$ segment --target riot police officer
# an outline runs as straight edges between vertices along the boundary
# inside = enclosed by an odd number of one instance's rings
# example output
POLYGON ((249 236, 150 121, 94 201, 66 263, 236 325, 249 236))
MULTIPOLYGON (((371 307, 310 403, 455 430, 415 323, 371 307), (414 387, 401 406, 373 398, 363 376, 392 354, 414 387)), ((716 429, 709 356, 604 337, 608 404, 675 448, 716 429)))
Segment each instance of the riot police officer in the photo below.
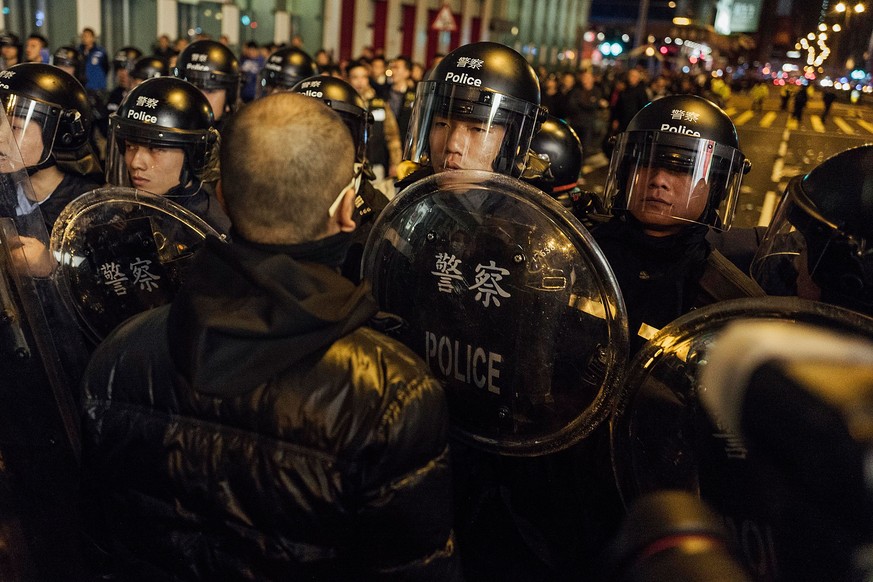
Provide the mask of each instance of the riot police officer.
POLYGON ((72 76, 85 86, 85 63, 81 55, 78 50, 71 46, 62 46, 55 50, 51 57, 50 64, 60 68, 72 76))
POLYGON ((166 76, 169 74, 168 68, 165 60, 156 56, 144 56, 137 59, 134 63, 129 73, 131 81, 131 89, 148 79, 157 77, 166 76))
POLYGON ((869 193, 873 160, 873 145, 868 144, 836 154, 804 176, 795 177, 789 182, 782 200, 752 262, 751 275, 770 295, 792 295, 837 305, 873 316, 873 208, 869 193))
POLYGON ((106 98, 105 104, 96 108, 100 114, 95 123, 104 137, 108 136, 108 118, 115 112, 129 90, 131 85, 129 73, 135 61, 142 56, 142 51, 132 45, 120 48, 113 57, 112 66, 115 76, 115 86, 106 98))
POLYGON ((457 169, 485 170, 517 177, 521 175, 527 162, 528 146, 544 114, 540 104, 540 87, 535 71, 520 54, 505 45, 489 42, 480 42, 462 46, 448 54, 418 86, 403 157, 422 169, 404 177, 398 185, 398 190, 426 175, 457 169))
POLYGON ((600 198, 592 192, 585 191, 580 188, 579 180, 583 164, 583 152, 581 142, 576 133, 566 121, 549 114, 532 140, 530 145, 531 157, 522 179, 553 197, 572 212, 584 225, 591 227, 591 214, 602 214, 603 210, 600 198))
POLYGON ((352 235, 353 239, 343 266, 343 275, 356 282, 360 282, 361 256, 374 219, 378 216, 388 203, 387 197, 373 186, 366 156, 368 134, 373 122, 363 99, 348 82, 332 77, 316 75, 300 81, 290 91, 311 96, 322 101, 334 110, 349 129, 355 144, 356 193, 354 218, 358 226, 352 235))
POLYGON ((269 55, 259 75, 256 92, 256 98, 265 96, 277 91, 289 90, 302 80, 319 74, 314 60, 304 51, 296 47, 284 47, 278 49, 269 55))
POLYGON ((752 166, 740 150, 736 129, 728 116, 719 108, 707 100, 692 95, 675 95, 656 100, 645 107, 630 121, 626 131, 618 136, 612 156, 604 196, 605 207, 615 215, 611 220, 594 228, 592 232, 614 269, 628 309, 632 352, 636 351, 655 331, 702 302, 754 294, 754 284, 712 250, 705 238, 709 227, 727 229, 730 225, 742 177, 752 166), (714 273, 715 284, 704 286, 710 279, 706 271, 714 273), (729 281, 737 282, 738 289, 729 288, 729 281))
POLYGON ((49 231, 65 206, 76 197, 100 186, 96 177, 102 172, 96 155, 89 142, 92 114, 87 94, 80 83, 59 68, 41 63, 21 63, 2 73, 4 82, 0 88, 0 96, 25 166, 29 174, 34 198, 31 202, 39 205, 49 231))
POLYGON ((226 116, 234 112, 239 102, 240 84, 241 79, 238 59, 227 47, 218 42, 210 40, 199 40, 187 46, 178 57, 173 73, 174 76, 190 82, 201 90, 208 100, 214 113, 216 127, 220 128, 226 116))
POLYGON ((130 91, 118 110, 110 119, 110 130, 107 165, 107 181, 113 185, 134 187, 156 195, 165 196, 199 216, 221 233, 228 233, 230 224, 219 203, 205 182, 209 181, 208 171, 215 162, 218 133, 214 126, 212 110, 205 96, 190 83, 173 77, 160 77, 146 80, 130 91))

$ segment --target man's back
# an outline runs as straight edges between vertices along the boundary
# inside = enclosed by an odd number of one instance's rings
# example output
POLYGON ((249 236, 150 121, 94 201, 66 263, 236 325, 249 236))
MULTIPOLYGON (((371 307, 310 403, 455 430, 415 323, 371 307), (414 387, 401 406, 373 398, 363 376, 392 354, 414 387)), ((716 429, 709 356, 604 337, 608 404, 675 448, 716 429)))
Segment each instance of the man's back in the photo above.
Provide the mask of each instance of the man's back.
POLYGON ((169 573, 189 579, 453 579, 454 567, 446 440, 446 411, 442 391, 417 358, 397 342, 361 325, 374 312, 369 296, 326 267, 246 245, 213 243, 196 260, 188 284, 171 307, 154 310, 124 324, 95 353, 85 379, 85 463, 111 539, 132 568, 151 577, 169 573))

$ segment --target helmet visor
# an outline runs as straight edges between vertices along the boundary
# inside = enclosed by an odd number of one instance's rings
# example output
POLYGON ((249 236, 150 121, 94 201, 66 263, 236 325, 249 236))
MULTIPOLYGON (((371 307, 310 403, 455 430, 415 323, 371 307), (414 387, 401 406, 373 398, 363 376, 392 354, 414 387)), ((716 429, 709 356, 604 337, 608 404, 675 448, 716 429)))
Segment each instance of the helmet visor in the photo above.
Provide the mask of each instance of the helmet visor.
POLYGON ((518 177, 524 169, 529 145, 534 132, 539 107, 534 104, 497 93, 477 88, 426 80, 418 85, 403 158, 419 164, 433 167, 437 173, 447 170, 466 169, 491 171, 518 177))
POLYGON ((61 112, 59 108, 37 101, 14 94, 7 94, 2 97, 4 107, 15 139, 21 154, 23 163, 28 167, 34 167, 47 161, 51 154, 61 112))
POLYGON ((790 183, 752 262, 750 274, 769 295, 796 296, 838 305, 873 315, 873 251, 866 240, 851 236, 822 216, 802 192, 800 178, 790 183))
POLYGON ((611 161, 605 193, 605 206, 614 211, 625 211, 652 230, 670 230, 682 225, 694 223, 725 229, 729 228, 734 212, 746 160, 740 151, 707 139, 655 131, 627 132, 618 137, 611 161))
POLYGON ((106 161, 106 179, 109 185, 135 187, 161 196, 184 180, 199 178, 212 154, 214 140, 210 131, 179 130, 154 125, 129 122, 114 114, 111 118, 106 161), (128 155, 128 147, 133 143, 140 152, 140 156, 128 155), (139 164, 144 164, 137 177, 132 178, 130 174, 139 164), (151 178, 148 184, 137 183, 137 179, 143 179, 147 177, 151 178), (176 158, 181 153, 181 162, 171 162, 175 152, 176 158))

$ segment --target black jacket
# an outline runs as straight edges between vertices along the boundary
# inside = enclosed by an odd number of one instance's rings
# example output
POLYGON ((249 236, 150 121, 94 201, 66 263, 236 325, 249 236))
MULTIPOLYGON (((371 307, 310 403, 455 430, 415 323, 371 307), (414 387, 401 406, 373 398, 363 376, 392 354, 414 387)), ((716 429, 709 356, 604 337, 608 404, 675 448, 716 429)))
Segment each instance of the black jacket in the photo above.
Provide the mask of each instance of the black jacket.
POLYGON ((210 238, 173 304, 141 314, 116 329, 95 352, 84 380, 84 465, 91 480, 90 497, 102 511, 110 545, 142 579, 227 580, 454 580, 458 570, 451 530, 452 519, 446 433, 447 413, 442 390, 410 350, 364 325, 377 310, 365 286, 356 287, 327 266, 295 260, 280 248, 243 243, 221 244, 210 238))
POLYGON ((644 323, 656 331, 698 305, 699 285, 711 248, 705 237, 708 230, 705 226, 694 225, 686 227, 678 234, 664 237, 647 236, 632 218, 623 219, 615 218, 592 229, 592 235, 603 251, 616 277, 627 307, 632 356, 646 341, 637 334, 644 323))

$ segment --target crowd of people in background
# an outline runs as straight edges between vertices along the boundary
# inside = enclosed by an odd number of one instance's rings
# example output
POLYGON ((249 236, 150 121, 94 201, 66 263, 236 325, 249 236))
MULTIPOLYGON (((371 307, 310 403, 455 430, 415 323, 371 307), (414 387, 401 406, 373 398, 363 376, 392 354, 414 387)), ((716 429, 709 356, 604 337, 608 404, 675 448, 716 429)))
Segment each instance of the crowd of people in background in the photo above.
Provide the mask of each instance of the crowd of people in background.
MULTIPOLYGON (((632 116, 649 102, 668 95, 693 93, 725 107, 731 96, 731 84, 719 77, 703 72, 692 74, 678 73, 664 66, 656 75, 642 67, 628 67, 626 62, 597 69, 553 71, 541 65, 537 70, 542 90, 542 103, 551 114, 568 122, 582 141, 585 162, 603 166, 610 153, 610 139, 624 130, 632 116)), ((395 180, 417 85, 444 55, 438 54, 428 63, 415 62, 406 54, 390 58, 381 51, 367 47, 352 59, 335 59, 332 52, 320 48, 312 56, 317 72, 347 80, 365 100, 375 117, 368 147, 368 157, 377 180, 386 188, 395 180)), ((146 55, 166 62, 166 74, 171 74, 177 57, 192 41, 183 36, 174 40, 165 34, 156 39, 148 52, 131 46, 120 48, 113 57, 97 43, 93 28, 84 28, 78 44, 61 46, 52 51, 49 40, 36 33, 22 39, 14 33, 0 34, 0 71, 20 62, 67 63, 92 97, 97 128, 105 127, 105 120, 117 107, 130 85, 128 77, 136 60, 146 55)), ((240 100, 245 104, 257 98, 259 77, 270 55, 289 46, 305 51, 301 37, 295 34, 289 43, 259 43, 252 40, 242 43, 237 55, 241 77, 240 100)), ((808 100, 808 87, 785 87, 780 92, 782 110, 788 110, 800 122, 808 100)), ((748 87, 753 110, 762 111, 764 100, 770 95, 769 83, 760 80, 748 87)), ((835 96, 825 91, 824 121, 835 96)), ((217 41, 230 47, 229 39, 223 34, 217 41)), ((203 34, 192 40, 209 39, 209 35, 203 34)))

